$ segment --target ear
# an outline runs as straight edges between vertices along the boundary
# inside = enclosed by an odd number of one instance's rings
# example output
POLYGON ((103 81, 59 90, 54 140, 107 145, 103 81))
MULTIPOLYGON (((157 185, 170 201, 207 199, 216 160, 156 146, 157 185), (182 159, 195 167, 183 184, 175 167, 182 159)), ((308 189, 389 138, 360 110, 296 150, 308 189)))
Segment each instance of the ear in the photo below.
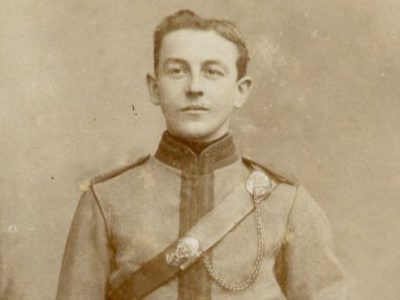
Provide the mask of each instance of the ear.
POLYGON ((249 95, 251 90, 252 84, 252 78, 248 76, 245 76, 243 77, 237 81, 237 85, 239 93, 237 99, 236 97, 235 102, 234 104, 235 108, 239 108, 244 105, 244 104, 248 98, 249 95))
POLYGON ((156 78, 152 75, 151 74, 147 74, 146 77, 146 82, 148 90, 150 97, 151 102, 155 105, 160 105, 160 99, 159 95, 158 82, 156 78))

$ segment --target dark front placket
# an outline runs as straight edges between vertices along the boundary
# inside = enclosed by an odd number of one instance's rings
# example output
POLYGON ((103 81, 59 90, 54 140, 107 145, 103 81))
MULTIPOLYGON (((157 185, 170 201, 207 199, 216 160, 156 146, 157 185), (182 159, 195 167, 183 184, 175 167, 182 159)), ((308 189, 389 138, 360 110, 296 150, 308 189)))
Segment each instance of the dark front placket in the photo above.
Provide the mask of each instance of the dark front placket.
MULTIPOLYGON (((164 133, 155 157, 172 166, 181 170, 180 211, 179 218, 180 220, 179 237, 185 236, 186 232, 214 207, 214 171, 219 168, 226 166, 233 163, 238 159, 233 142, 232 137, 229 135, 208 146, 201 153, 197 154, 186 145, 172 138, 168 133, 164 133)), ((211 280, 204 267, 201 260, 200 260, 185 272, 179 274, 178 282, 178 287, 179 300, 211 300, 211 280)), ((212 257, 212 253, 208 254, 212 257)))

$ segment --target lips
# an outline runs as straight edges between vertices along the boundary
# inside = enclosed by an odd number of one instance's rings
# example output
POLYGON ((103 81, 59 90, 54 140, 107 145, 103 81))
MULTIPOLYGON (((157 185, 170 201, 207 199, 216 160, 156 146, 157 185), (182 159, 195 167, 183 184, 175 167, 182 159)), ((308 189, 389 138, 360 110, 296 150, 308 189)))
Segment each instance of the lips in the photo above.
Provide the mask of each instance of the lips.
POLYGON ((205 106, 197 105, 190 105, 185 107, 181 110, 184 111, 188 112, 193 111, 200 111, 198 112, 204 111, 208 111, 208 110, 205 106))
POLYGON ((182 108, 183 113, 184 112, 199 113, 208 111, 208 108, 204 106, 200 105, 189 105, 182 108))

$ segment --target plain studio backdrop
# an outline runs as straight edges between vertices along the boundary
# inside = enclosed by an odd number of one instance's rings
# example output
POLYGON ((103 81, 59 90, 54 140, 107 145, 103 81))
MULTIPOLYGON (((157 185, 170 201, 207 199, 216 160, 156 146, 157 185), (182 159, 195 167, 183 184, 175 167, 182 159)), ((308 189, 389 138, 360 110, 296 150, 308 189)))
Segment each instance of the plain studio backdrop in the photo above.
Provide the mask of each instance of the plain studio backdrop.
POLYGON ((158 107, 151 106, 145 85, 145 74, 152 69, 152 32, 163 17, 182 8, 189 8, 204 16, 228 18, 238 24, 246 39, 251 53, 250 73, 255 81, 253 92, 245 107, 235 114, 233 133, 244 154, 293 175, 306 186, 326 213, 332 225, 337 253, 347 273, 352 299, 391 300, 400 297, 400 232, 399 228, 400 192, 400 2, 396 0, 323 1, 319 0, 223 1, 29 1, 1 0, 0 8, 0 137, 1 261, 4 279, 10 276, 23 299, 36 300, 54 299, 64 246, 72 216, 82 189, 91 177, 133 161, 143 155, 154 151, 164 127, 163 119, 158 107))

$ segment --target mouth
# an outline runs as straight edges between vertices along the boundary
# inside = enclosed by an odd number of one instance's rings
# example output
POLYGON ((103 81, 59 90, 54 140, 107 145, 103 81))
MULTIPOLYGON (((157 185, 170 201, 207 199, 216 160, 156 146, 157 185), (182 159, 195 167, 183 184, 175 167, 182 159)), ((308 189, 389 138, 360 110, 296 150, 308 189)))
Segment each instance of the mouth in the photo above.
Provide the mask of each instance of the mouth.
POLYGON ((208 111, 209 109, 203 106, 199 105, 188 105, 190 106, 186 106, 181 110, 184 112, 199 113, 208 111))

